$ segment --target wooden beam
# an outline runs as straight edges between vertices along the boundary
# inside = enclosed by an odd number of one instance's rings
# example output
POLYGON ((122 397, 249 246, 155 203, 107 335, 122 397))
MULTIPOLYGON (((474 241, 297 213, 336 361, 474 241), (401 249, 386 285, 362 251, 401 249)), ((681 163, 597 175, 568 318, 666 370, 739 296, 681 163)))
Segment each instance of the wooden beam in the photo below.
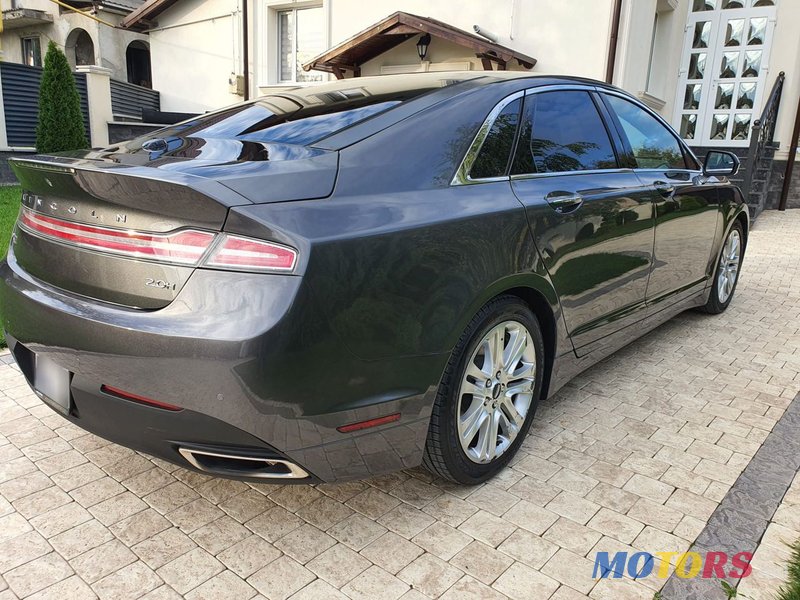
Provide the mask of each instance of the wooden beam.
POLYGON ((411 36, 424 33, 424 31, 422 31, 418 28, 403 24, 398 24, 381 33, 383 35, 391 35, 402 34, 411 36))
POLYGON ((480 59, 482 63, 483 69, 487 71, 491 71, 493 70, 493 66, 492 61, 487 58, 483 55, 479 54, 475 55, 480 59))
POLYGON ((331 65, 331 68, 333 73, 338 80, 344 79, 345 75, 341 68, 337 65, 331 65))

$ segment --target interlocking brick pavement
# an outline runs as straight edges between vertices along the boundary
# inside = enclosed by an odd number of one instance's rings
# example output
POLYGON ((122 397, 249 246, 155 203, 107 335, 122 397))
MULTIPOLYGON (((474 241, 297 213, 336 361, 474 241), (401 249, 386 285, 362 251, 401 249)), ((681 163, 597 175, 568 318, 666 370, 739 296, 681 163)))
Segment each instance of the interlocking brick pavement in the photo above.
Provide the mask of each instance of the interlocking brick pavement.
MULTIPOLYGON (((452 485, 418 469, 357 482, 311 486, 254 485, 210 478, 111 444, 66 422, 34 397, 6 351, 0 361, 0 600, 23 598, 203 599, 422 598, 650 599, 665 582, 658 578, 593 581, 593 556, 597 551, 686 551, 800 388, 800 211, 764 212, 752 232, 737 296, 728 311, 719 317, 687 312, 581 375, 539 409, 533 429, 510 467, 489 483, 474 488, 452 485)), ((754 577, 741 588, 752 595, 777 583, 786 554, 779 541, 797 534, 797 481, 778 511, 754 560, 754 577)))

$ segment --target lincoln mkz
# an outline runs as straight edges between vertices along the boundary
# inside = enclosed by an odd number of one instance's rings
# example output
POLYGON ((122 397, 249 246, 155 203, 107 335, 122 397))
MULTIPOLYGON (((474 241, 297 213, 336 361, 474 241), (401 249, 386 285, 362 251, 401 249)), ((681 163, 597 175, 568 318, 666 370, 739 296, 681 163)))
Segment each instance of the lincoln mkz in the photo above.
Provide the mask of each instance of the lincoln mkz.
POLYGON ((32 156, 10 160, 22 187, 22 205, 7 258, 0 266, 0 310, 8 344, 22 372, 42 400, 76 425, 107 439, 201 472, 260 481, 313 482, 362 478, 422 464, 440 476, 467 485, 486 480, 508 464, 525 439, 538 405, 584 369, 685 309, 723 312, 732 300, 747 240, 749 219, 741 191, 728 180, 739 168, 735 155, 711 151, 702 163, 662 119, 630 95, 596 81, 515 73, 431 73, 354 79, 276 91, 261 98, 204 115, 112 147, 55 156, 32 156))

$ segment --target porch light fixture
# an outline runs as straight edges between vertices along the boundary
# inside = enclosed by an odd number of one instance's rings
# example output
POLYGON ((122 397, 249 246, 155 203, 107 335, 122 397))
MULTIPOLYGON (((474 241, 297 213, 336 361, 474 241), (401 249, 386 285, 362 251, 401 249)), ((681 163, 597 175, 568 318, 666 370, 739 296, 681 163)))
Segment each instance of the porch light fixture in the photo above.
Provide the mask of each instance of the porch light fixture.
POLYGON ((431 40, 431 35, 426 33, 420 37, 416 45, 419 57, 421 61, 426 57, 431 40))

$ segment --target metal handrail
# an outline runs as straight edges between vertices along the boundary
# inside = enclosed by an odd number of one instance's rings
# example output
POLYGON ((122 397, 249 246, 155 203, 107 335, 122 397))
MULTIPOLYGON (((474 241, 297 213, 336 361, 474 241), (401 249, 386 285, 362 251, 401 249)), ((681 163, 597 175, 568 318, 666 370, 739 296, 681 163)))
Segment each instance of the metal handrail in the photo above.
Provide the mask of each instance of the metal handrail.
POLYGON ((752 126, 748 156, 749 163, 744 175, 743 190, 748 201, 752 188, 753 179, 767 144, 773 142, 778 113, 785 77, 785 72, 781 71, 778 75, 763 110, 760 118, 755 121, 752 126))

